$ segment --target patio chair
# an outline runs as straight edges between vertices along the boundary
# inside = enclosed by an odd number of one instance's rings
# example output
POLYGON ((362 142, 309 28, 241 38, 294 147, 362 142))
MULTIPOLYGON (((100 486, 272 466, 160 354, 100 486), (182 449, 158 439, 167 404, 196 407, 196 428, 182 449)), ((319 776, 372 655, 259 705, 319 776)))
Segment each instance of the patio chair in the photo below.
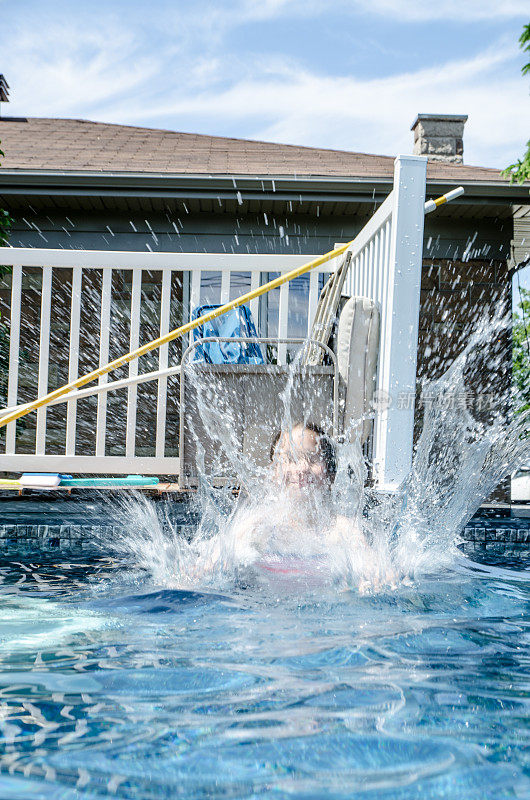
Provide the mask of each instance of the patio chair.
MULTIPOLYGON (((245 342, 244 338, 256 338, 257 334, 250 310, 247 306, 240 306, 194 329, 193 334, 193 341, 198 343, 193 352, 193 361, 214 364, 264 364, 265 360, 259 344, 255 342, 245 342), (204 344, 199 341, 206 338, 211 339, 204 344)), ((192 313, 192 319, 196 319, 219 307, 218 305, 203 305, 194 309, 192 313)))

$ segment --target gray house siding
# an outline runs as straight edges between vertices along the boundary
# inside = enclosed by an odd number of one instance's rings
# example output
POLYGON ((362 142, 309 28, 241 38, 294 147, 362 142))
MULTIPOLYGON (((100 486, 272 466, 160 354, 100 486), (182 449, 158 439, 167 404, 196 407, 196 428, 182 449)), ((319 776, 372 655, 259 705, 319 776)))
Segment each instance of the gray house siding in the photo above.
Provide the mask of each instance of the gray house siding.
MULTIPOLYGON (((56 212, 32 214, 29 209, 26 214, 14 210, 15 221, 12 229, 11 244, 17 247, 39 247, 83 249, 195 252, 272 253, 320 254, 331 249, 335 242, 353 238, 370 216, 366 214, 351 216, 320 216, 275 214, 268 212, 250 213, 238 216, 224 214, 118 213, 56 212)), ((489 218, 461 220, 436 216, 436 212, 426 216, 424 250, 425 257, 463 260, 474 258, 508 259, 513 235, 513 220, 489 218)))
POLYGON ((514 218, 514 232, 512 252, 513 261, 515 266, 527 261, 530 257, 530 216, 514 218))

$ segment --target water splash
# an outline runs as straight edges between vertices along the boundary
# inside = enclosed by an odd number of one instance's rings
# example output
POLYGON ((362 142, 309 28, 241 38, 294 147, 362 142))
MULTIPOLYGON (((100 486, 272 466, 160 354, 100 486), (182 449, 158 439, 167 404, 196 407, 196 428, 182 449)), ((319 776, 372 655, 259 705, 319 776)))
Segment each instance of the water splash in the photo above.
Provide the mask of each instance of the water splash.
MULTIPOLYGON (((195 434, 199 487, 193 501, 199 522, 194 535, 187 541, 154 505, 143 499, 128 505, 129 531, 122 541, 126 549, 152 573, 157 583, 184 588, 225 588, 239 585, 272 590, 312 590, 329 586, 375 590, 445 569, 462 556, 456 546, 463 526, 504 477, 529 458, 528 415, 512 415, 509 373, 504 348, 509 321, 500 316, 482 322, 468 339, 468 344, 442 377, 424 383, 422 394, 424 420, 409 476, 397 492, 389 497, 366 485, 367 471, 358 437, 352 434, 337 449, 337 475, 331 491, 313 486, 293 488, 278 480, 274 465, 258 466, 248 454, 242 454, 237 437, 237 406, 231 410, 215 402, 215 389, 198 391, 195 434), (230 489, 215 488, 208 477, 200 430, 210 431, 219 458, 238 479, 242 488, 235 502, 230 489), (469 392, 486 368, 501 377, 494 407, 485 407, 480 395, 469 392)), ((295 360, 280 398, 283 404, 282 431, 291 432, 293 422, 291 402, 297 364, 295 360)))

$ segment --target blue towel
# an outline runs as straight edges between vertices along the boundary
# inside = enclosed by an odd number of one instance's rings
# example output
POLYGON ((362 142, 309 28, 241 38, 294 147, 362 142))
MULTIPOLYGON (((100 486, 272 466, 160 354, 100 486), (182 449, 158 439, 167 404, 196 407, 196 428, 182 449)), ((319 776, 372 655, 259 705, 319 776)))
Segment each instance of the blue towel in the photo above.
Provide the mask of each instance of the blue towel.
MULTIPOLYGON (((193 353, 193 361, 214 364, 265 364, 260 345, 255 343, 233 342, 207 342, 202 345, 198 344, 193 353)), ((227 337, 256 337, 257 335, 250 311, 247 306, 240 306, 194 329, 194 342, 210 336, 227 337)), ((192 314, 193 320, 219 307, 218 305, 205 305, 195 309, 192 314)))

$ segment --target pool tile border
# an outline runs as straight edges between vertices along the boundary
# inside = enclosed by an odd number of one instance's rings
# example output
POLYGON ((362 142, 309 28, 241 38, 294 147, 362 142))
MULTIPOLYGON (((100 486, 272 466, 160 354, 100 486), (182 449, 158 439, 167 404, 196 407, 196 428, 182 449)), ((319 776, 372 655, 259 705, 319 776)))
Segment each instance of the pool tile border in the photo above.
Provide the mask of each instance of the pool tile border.
MULTIPOLYGON (((95 515, 92 520, 82 517, 82 503, 71 504, 63 510, 58 506, 47 508, 36 503, 4 506, 0 502, 0 554, 20 548, 42 551, 60 551, 79 552, 90 550, 105 554, 117 551, 122 527, 115 524, 106 524, 100 515, 95 515), (61 512, 71 519, 61 520, 61 512), (16 518, 24 518, 17 523, 16 518), (47 516, 49 523, 43 522, 47 516)), ((460 546, 463 551, 471 554, 478 551, 498 551, 520 553, 530 551, 530 517, 490 516, 477 515, 465 527, 460 536, 460 546)), ((189 539, 193 529, 184 503, 171 503, 172 524, 176 532, 189 539)))

